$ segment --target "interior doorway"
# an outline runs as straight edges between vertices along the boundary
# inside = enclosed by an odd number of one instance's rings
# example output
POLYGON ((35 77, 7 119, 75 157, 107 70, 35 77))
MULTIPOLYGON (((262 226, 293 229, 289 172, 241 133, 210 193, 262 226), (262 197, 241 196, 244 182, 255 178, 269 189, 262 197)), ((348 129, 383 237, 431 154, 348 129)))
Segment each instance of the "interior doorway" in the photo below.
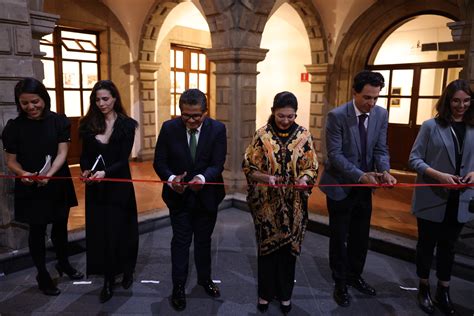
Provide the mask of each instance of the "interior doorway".
POLYGON ((379 72, 384 76, 386 85, 381 92, 378 105, 385 107, 389 112, 388 143, 390 151, 392 169, 407 170, 409 153, 422 123, 426 120, 434 117, 436 113, 436 103, 446 85, 451 81, 459 78, 464 51, 457 47, 452 41, 449 28, 445 25, 453 20, 437 15, 420 15, 405 21, 384 39, 378 49, 373 49, 367 68, 379 72))

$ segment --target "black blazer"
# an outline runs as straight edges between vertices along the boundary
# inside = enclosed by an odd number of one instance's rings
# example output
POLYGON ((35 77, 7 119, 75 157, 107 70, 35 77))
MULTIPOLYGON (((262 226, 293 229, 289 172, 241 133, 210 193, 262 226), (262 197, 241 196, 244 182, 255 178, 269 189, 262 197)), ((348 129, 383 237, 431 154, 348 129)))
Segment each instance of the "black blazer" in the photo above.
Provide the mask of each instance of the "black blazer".
MULTIPOLYGON (((193 163, 187 140, 186 126, 180 117, 165 122, 160 131, 155 149, 154 168, 161 180, 167 181, 171 175, 178 175, 183 174, 186 170, 187 174, 184 180, 186 182, 191 180, 196 175, 201 174, 206 178, 206 183, 213 182, 223 182, 222 174, 227 151, 226 136, 226 129, 224 124, 210 118, 205 118, 201 127, 196 154, 195 162, 193 163)), ((200 191, 194 192, 187 188, 183 194, 179 194, 171 189, 168 184, 163 184, 162 196, 170 211, 183 208, 193 199, 208 211, 217 211, 218 206, 225 196, 224 185, 210 185, 206 184, 200 191)))

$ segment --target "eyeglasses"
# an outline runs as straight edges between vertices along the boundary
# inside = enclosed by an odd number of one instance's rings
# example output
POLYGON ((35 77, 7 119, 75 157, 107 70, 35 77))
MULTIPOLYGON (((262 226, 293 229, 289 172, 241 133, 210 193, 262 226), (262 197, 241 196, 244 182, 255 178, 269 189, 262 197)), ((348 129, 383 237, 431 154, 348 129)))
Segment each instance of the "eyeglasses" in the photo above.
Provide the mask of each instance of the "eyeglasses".
POLYGON ((186 121, 190 120, 192 118, 193 120, 197 120, 201 119, 201 117, 205 114, 203 113, 189 114, 185 113, 181 113, 181 117, 186 121))

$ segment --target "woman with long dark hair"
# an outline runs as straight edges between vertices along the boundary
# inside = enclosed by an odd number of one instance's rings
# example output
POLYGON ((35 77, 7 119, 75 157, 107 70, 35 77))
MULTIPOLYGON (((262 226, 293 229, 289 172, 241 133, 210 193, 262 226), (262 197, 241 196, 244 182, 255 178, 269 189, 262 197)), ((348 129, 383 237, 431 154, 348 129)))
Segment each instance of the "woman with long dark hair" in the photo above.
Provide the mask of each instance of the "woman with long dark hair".
MULTIPOLYGON (((438 306, 445 314, 454 314, 455 310, 449 294, 449 287, 454 255, 454 245, 465 223, 474 219, 474 210, 469 211, 469 203, 473 209, 474 190, 470 188, 464 189, 452 189, 443 187, 429 186, 415 188, 412 206, 412 211, 417 218, 418 230, 418 237, 416 261, 416 267, 419 280, 418 304, 422 310, 430 314, 434 312, 434 305, 438 306), (438 281, 435 297, 431 298, 429 282, 429 276, 435 246, 436 248, 436 273, 438 281)), ((418 173, 416 183, 433 184, 438 183, 450 185, 465 183, 474 183, 474 109, 472 105, 472 91, 467 80, 455 80, 446 87, 436 106, 436 117, 423 123, 412 149, 409 160, 411 166, 418 173)))
POLYGON ((44 85, 39 81, 33 78, 25 78, 17 83, 14 91, 17 108, 19 114, 17 118, 10 120, 4 128, 2 136, 7 166, 15 175, 24 177, 15 180, 14 203, 15 217, 17 221, 27 223, 29 227, 28 243, 31 256, 38 273, 36 279, 40 290, 46 295, 59 295, 60 291, 56 286, 50 276, 45 263, 45 239, 47 224, 52 223, 51 237, 58 261, 55 267, 61 276, 64 272, 72 279, 80 279, 84 276, 69 264, 67 249, 68 239, 67 224, 70 207, 78 205, 72 180, 68 179, 57 180, 30 178, 38 175, 50 177, 54 176, 65 177, 71 176, 66 159, 70 140, 70 123, 66 116, 56 114, 50 110, 50 98, 44 85))
POLYGON ((116 275, 123 274, 122 285, 126 290, 132 285, 138 250, 138 235, 137 208, 133 184, 129 182, 118 182, 98 181, 103 178, 111 178, 132 179, 128 160, 133 146, 137 122, 128 116, 123 107, 119 92, 113 82, 109 80, 102 80, 95 84, 91 93, 89 110, 80 123, 80 132, 83 142, 83 148, 80 161, 82 173, 86 183, 86 228, 87 260, 87 275, 104 275, 104 285, 100 295, 100 302, 108 301, 113 295, 113 291, 116 275))

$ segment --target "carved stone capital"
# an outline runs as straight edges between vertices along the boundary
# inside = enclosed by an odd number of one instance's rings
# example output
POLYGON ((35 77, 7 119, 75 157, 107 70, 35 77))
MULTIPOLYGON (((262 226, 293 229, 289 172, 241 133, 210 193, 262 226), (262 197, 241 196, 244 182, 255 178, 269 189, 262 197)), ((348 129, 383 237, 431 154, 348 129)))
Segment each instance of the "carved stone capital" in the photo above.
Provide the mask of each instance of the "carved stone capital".
POLYGON ((205 52, 209 60, 217 64, 220 63, 236 62, 237 63, 243 62, 248 63, 257 63, 265 59, 268 49, 254 48, 213 48, 209 49, 206 49, 205 52))
POLYGON ((451 30, 451 34, 455 42, 468 43, 470 40, 472 27, 471 26, 472 23, 468 21, 458 21, 456 22, 452 22, 447 24, 448 26, 451 30))
POLYGON ((44 35, 51 34, 53 31, 57 21, 59 20, 60 16, 55 14, 45 13, 45 12, 29 10, 30 18, 32 33, 32 38, 40 40, 44 35))

